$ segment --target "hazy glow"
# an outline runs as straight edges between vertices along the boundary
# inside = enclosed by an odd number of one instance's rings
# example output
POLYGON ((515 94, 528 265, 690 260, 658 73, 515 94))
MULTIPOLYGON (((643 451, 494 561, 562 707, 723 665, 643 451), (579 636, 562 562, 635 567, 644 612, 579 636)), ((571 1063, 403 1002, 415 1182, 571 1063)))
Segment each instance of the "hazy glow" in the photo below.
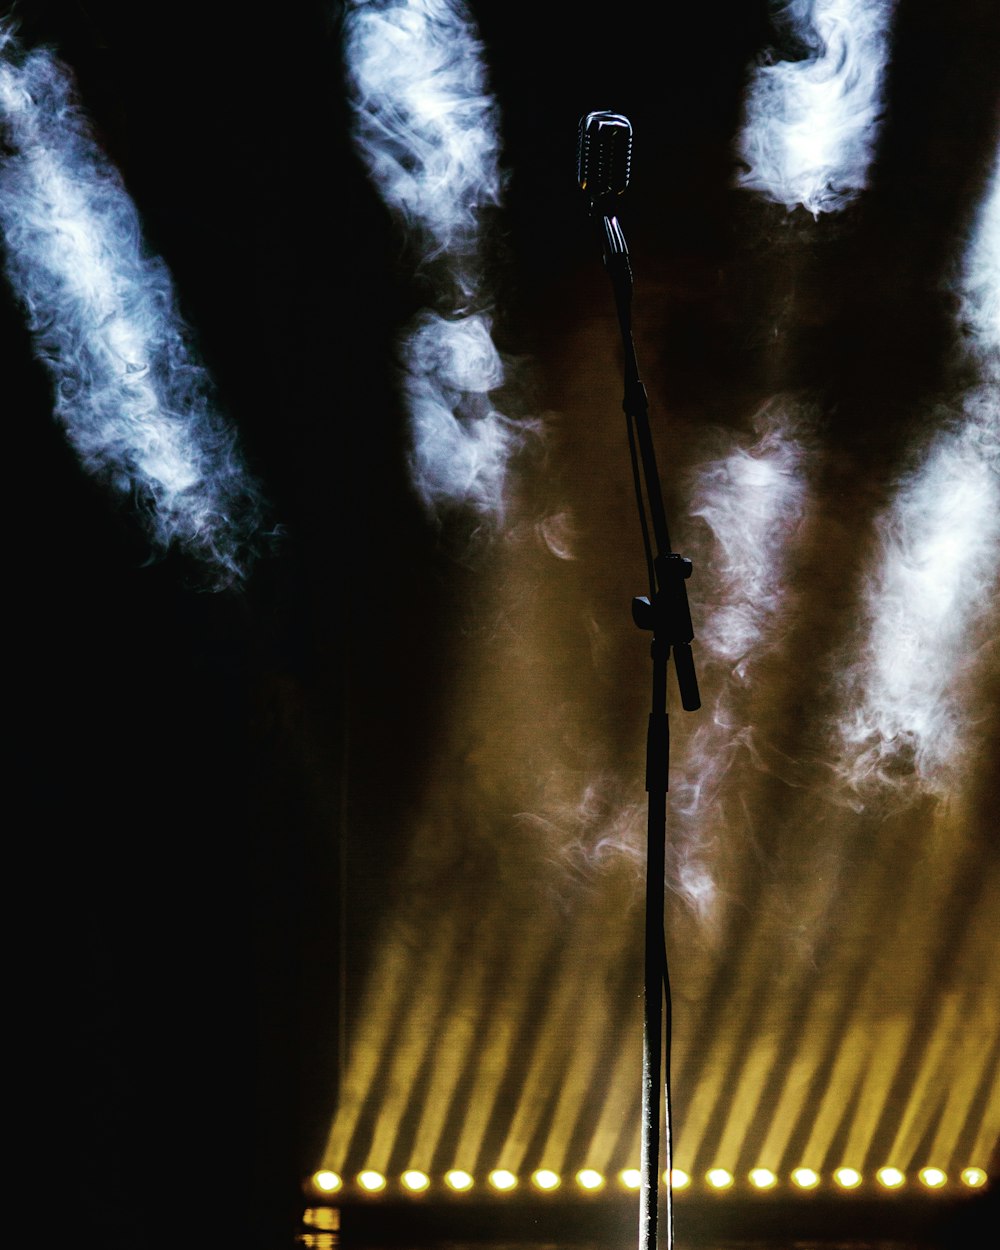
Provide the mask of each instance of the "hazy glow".
POLYGON ((749 1178, 752 1185, 759 1189, 764 1189, 773 1188, 777 1182, 777 1178, 773 1172, 768 1169, 762 1168, 754 1168, 749 1173, 749 1178))
POLYGON ((557 1173, 547 1169, 540 1169, 533 1173, 532 1178, 532 1182, 536 1187, 545 1191, 550 1191, 559 1187, 560 1183, 560 1178, 557 1173))
POLYGON ((415 487, 424 503, 432 510, 446 502, 465 502, 482 513, 504 514, 504 484, 508 460, 520 437, 514 424, 494 409, 488 393, 504 383, 504 367, 490 336, 490 319, 482 314, 447 318, 429 310, 418 315, 401 345, 413 440, 411 463, 415 487))
POLYGON ((995 175, 964 261, 960 289, 968 348, 983 381, 957 398, 952 409, 941 408, 939 431, 927 448, 922 462, 904 478, 891 505, 876 523, 881 555, 867 582, 864 631, 857 644, 859 654, 846 673, 844 700, 850 711, 842 718, 843 770, 852 787, 871 781, 887 782, 914 771, 925 789, 946 792, 967 745, 968 719, 963 709, 976 677, 977 650, 986 644, 1000 558, 1000 404, 995 383, 1000 382, 1000 179, 995 175))
MULTIPOLYGON (((678 1169, 672 1169, 669 1175, 671 1188, 676 1190, 683 1189, 689 1186, 691 1182, 690 1175, 685 1171, 678 1169)), ((665 1174, 664 1180, 668 1179, 665 1174)))
POLYGON ((445 1176, 445 1183, 452 1189, 458 1192, 463 1192, 472 1188, 474 1182, 472 1177, 469 1173, 462 1170, 454 1169, 447 1172, 445 1176))
POLYGON ((706 1172, 706 1180, 713 1189, 719 1190, 731 1187, 734 1180, 733 1175, 725 1169, 716 1168, 706 1172))
POLYGON ((133 497, 158 547, 180 544, 211 566, 222 584, 246 575, 250 543, 260 523, 260 497, 237 452, 235 435, 211 408, 209 376, 194 358, 165 264, 146 249, 137 212, 117 173, 100 150, 74 97, 70 74, 45 49, 21 57, 4 24, 0 22, 0 227, 6 246, 6 274, 27 312, 37 354, 53 376, 54 412, 86 469, 118 492, 133 497))
POLYGON ((412 1192, 422 1192, 428 1189, 430 1184, 430 1180, 426 1173, 418 1170, 407 1170, 402 1174, 401 1181, 404 1187, 412 1192))
POLYGON ((963 259, 960 281, 961 310, 960 316, 970 349, 987 375, 995 381, 1000 377, 1000 155, 998 155, 974 228, 970 244, 963 259))
POLYGON ((811 1189, 818 1186, 820 1179, 819 1175, 815 1170, 808 1168, 800 1167, 793 1170, 791 1176, 795 1185, 803 1189, 811 1189))
POLYGON ((1000 490, 997 478, 997 433, 968 414, 970 420, 960 432, 940 434, 920 470, 902 485, 890 511, 877 523, 882 545, 881 562, 868 582, 869 635, 853 680, 864 688, 842 722, 849 778, 856 787, 871 778, 884 779, 903 756, 932 789, 942 785, 961 744, 964 718, 956 682, 970 657, 970 625, 987 606, 1000 543, 1000 490))
POLYGON ((618 1175, 623 1186, 630 1190, 638 1190, 641 1184, 641 1172, 637 1169, 625 1169, 618 1175))
POLYGON ((758 752, 750 710, 740 707, 756 662, 782 644, 790 606, 787 580, 789 555, 794 549, 794 535, 805 519, 808 503, 809 442, 807 420, 794 401, 777 398, 754 415, 751 434, 734 441, 727 436, 720 456, 698 467, 691 483, 690 513, 705 523, 712 542, 695 555, 698 581, 697 634, 703 693, 711 690, 714 670, 717 694, 706 705, 691 728, 689 749, 676 764, 672 784, 671 886, 704 918, 711 912, 715 897, 712 832, 726 821, 721 809, 727 781, 738 755, 758 752))
POLYGON ((922 1184, 929 1188, 939 1188, 943 1186, 947 1183, 947 1174, 941 1169, 934 1167, 925 1167, 919 1171, 919 1178, 922 1184))
POLYGON ((502 1191, 509 1191, 515 1188, 517 1184, 517 1178, 513 1173, 505 1169, 498 1169, 493 1171, 489 1175, 489 1183, 496 1189, 502 1191))
POLYGON ((378 1192, 382 1190, 386 1187, 386 1179, 384 1175, 374 1170, 364 1170, 357 1177, 358 1185, 367 1192, 378 1192))
POLYGON ((455 504, 467 505, 483 516, 503 517, 506 464, 524 432, 494 409, 487 396, 504 382, 504 370, 490 337, 489 300, 482 287, 480 250, 483 211, 499 204, 503 184, 498 162, 499 136, 496 105, 488 91, 481 42, 462 0, 392 0, 375 4, 356 2, 349 5, 344 19, 345 55, 354 121, 354 139, 375 186, 408 233, 420 259, 436 277, 441 296, 438 310, 421 313, 402 340, 403 383, 411 420, 413 482, 422 500, 432 511, 455 504))
POLYGON ((592 1169, 582 1169, 576 1175, 577 1183, 583 1188, 590 1191, 594 1191, 601 1188, 604 1184, 604 1178, 602 1174, 592 1169))
POLYGON ((962 1183, 971 1188, 978 1188, 985 1185, 988 1178, 987 1174, 983 1169, 976 1167, 968 1167, 963 1170, 961 1174, 962 1183))
POLYGON ((790 405, 778 400, 758 411, 753 422, 753 440, 729 447, 720 459, 705 464, 697 471, 690 512, 703 520, 711 531, 717 552, 711 563, 712 611, 698 631, 699 650, 706 650, 729 667, 736 678, 743 681, 759 647, 776 645, 768 631, 785 600, 785 546, 804 518, 807 502, 807 457, 801 420, 790 405))
POLYGON ((905 1176, 903 1172, 894 1167, 889 1166, 880 1168, 876 1173, 876 1178, 881 1185, 887 1188, 900 1188, 905 1182, 905 1176))
POLYGON ((316 1188, 324 1192, 337 1192, 342 1186, 342 1179, 338 1174, 332 1171, 324 1169, 316 1172, 313 1177, 313 1183, 316 1188))
POLYGON ((858 1187, 861 1183, 862 1179, 861 1175, 857 1170, 847 1167, 842 1167, 835 1170, 834 1174, 834 1179, 840 1187, 849 1189, 858 1187))
POLYGON ((740 184, 790 208, 800 205, 815 215, 841 209, 865 187, 882 111, 882 85, 887 56, 888 34, 896 0, 788 0, 779 6, 780 26, 806 51, 802 59, 773 61, 758 66, 748 89, 743 130, 737 148, 746 169, 739 177, 740 184))

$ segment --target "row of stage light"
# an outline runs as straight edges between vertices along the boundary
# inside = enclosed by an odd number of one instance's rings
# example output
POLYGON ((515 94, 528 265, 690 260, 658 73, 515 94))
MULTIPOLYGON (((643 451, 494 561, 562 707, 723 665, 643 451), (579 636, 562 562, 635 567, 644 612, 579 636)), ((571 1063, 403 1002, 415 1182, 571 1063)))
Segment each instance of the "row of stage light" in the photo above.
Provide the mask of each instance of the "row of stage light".
MULTIPOLYGON (((390 1186, 390 1179, 378 1171, 364 1170, 354 1178, 353 1189, 360 1194, 374 1196, 386 1192, 390 1186)), ((427 1193, 434 1184, 429 1174, 414 1169, 403 1172, 398 1181, 398 1190, 414 1196, 427 1193)), ((488 1191, 499 1194, 509 1194, 521 1188, 521 1178, 506 1169, 495 1169, 486 1177, 488 1191)), ((954 1187, 955 1181, 942 1169, 928 1166, 920 1169, 916 1177, 922 1189, 940 1191, 954 1187)), ((609 1178, 594 1169, 582 1169, 571 1179, 579 1191, 594 1194, 609 1188, 609 1178)), ((902 1190, 913 1182, 902 1170, 887 1165, 875 1171, 874 1178, 880 1188, 890 1191, 902 1190)), ((312 1176, 312 1188, 318 1193, 331 1195, 345 1190, 345 1180, 336 1172, 321 1169, 312 1176)), ((456 1169, 445 1173, 442 1179, 445 1190, 459 1195, 476 1189, 476 1180, 468 1171, 456 1169)), ((823 1187, 823 1176, 813 1169, 801 1167, 793 1170, 788 1179, 796 1190, 807 1192, 823 1187)), ((856 1168, 840 1167, 830 1174, 835 1187, 846 1192, 864 1187, 865 1177, 856 1168)), ((779 1189, 781 1179, 768 1168, 754 1168, 745 1178, 752 1190, 763 1192, 779 1189)), ((549 1169, 539 1169, 530 1175, 530 1188, 543 1193, 556 1191, 563 1187, 564 1178, 549 1169)), ((721 1194, 736 1185, 737 1178, 725 1169, 713 1168, 704 1174, 704 1189, 721 1194)), ((973 1190, 984 1188, 988 1180, 987 1173, 979 1167, 966 1167, 956 1181, 963 1188, 973 1190)), ((610 1180, 610 1184, 626 1192, 637 1192, 642 1177, 637 1169, 626 1169, 610 1180)), ((693 1188, 692 1176, 676 1168, 671 1174, 671 1189, 680 1192, 693 1188)))

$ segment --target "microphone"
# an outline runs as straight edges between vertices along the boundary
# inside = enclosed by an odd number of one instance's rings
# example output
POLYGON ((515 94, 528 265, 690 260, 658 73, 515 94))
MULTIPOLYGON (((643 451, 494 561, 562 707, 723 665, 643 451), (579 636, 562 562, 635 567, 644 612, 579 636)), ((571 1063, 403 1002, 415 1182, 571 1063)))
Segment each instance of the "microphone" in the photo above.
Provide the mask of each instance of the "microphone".
POLYGON ((632 144, 632 126, 624 115, 606 111, 595 111, 582 117, 579 124, 578 143, 578 180, 580 187, 589 198, 591 215, 614 216, 614 200, 625 192, 629 182, 632 144))

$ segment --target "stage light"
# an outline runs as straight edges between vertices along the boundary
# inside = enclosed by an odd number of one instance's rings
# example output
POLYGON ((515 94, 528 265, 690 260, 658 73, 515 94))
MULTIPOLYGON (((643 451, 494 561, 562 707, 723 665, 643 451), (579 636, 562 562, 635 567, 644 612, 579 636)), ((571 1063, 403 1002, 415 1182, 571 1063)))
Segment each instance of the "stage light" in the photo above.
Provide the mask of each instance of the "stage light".
POLYGON ((383 1190, 386 1186, 386 1177, 379 1172, 372 1170, 361 1171, 357 1178, 358 1183, 361 1188, 368 1192, 373 1193, 383 1190))
POLYGON ((470 1174, 462 1170, 454 1169, 449 1171, 445 1175, 445 1182, 449 1188, 457 1192, 465 1192, 472 1188, 474 1183, 473 1178, 470 1174))
MULTIPOLYGON (((689 1174, 679 1169, 672 1169, 669 1174, 669 1182, 673 1190, 678 1190, 686 1188, 690 1185, 691 1181, 689 1174)), ((664 1181, 668 1181, 668 1175, 664 1173, 664 1181)))
POLYGON ((834 1174, 834 1178, 836 1182, 841 1188, 850 1189, 856 1188, 861 1184, 862 1178, 860 1173, 855 1169, 847 1167, 842 1167, 835 1170, 834 1174))
POLYGON ((514 1189, 517 1185, 517 1179, 515 1175, 509 1171, 504 1169, 499 1169, 492 1171, 489 1175, 489 1183, 496 1189, 503 1192, 508 1192, 514 1189))
POLYGON ((619 1178, 623 1186, 628 1189, 633 1191, 638 1190, 641 1184, 641 1172, 637 1169, 625 1169, 619 1174, 619 1178))
POLYGON ((551 1191, 557 1189, 561 1182, 560 1177, 553 1171, 546 1169, 539 1169, 532 1174, 532 1183, 538 1188, 544 1191, 551 1191))
POLYGON ((324 1169, 316 1172, 312 1178, 314 1187, 322 1192, 331 1193, 336 1192, 341 1189, 342 1185, 341 1177, 337 1173, 324 1169))
POLYGON ((973 1188, 978 1188, 984 1186, 987 1180, 987 1175, 985 1171, 977 1167, 968 1167, 963 1170, 961 1174, 961 1181, 967 1186, 973 1188))
POLYGON ((901 1187, 905 1182, 905 1176, 903 1172, 894 1167, 881 1167, 876 1174, 876 1178, 881 1185, 887 1188, 893 1189, 901 1187))
POLYGON ((764 1168, 754 1168, 749 1173, 749 1179, 752 1185, 758 1189, 769 1189, 775 1187, 777 1179, 774 1173, 768 1169, 764 1168))
POLYGON ((430 1180, 426 1173, 416 1170, 407 1170, 402 1175, 401 1180, 404 1187, 410 1191, 415 1193, 425 1191, 429 1188, 430 1180))
POLYGON ((304 1225, 329 1232, 338 1232, 340 1225, 340 1213, 336 1208, 326 1207, 317 1207, 315 1208, 308 1208, 304 1211, 302 1221, 304 1225))
POLYGON ((819 1185, 820 1177, 818 1173, 812 1169, 803 1167, 797 1167, 791 1174, 794 1184, 801 1189, 814 1189, 819 1185))
POLYGON ((583 1169, 576 1174, 576 1180, 580 1187, 592 1192, 602 1188, 605 1182, 602 1174, 592 1169, 583 1169))
POLYGON ((943 1187, 946 1183, 948 1178, 945 1172, 939 1168, 931 1167, 925 1167, 919 1171, 919 1179, 926 1187, 934 1189, 943 1187))
POLYGON ((706 1172, 706 1180, 711 1187, 716 1190, 722 1190, 731 1187, 734 1179, 731 1173, 722 1168, 716 1168, 706 1172))

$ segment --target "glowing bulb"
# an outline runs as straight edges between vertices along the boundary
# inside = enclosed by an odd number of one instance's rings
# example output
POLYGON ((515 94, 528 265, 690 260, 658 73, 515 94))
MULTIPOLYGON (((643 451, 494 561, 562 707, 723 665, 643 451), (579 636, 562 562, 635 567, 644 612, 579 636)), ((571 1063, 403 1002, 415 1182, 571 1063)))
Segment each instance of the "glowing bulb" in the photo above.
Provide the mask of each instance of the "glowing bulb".
POLYGON ((818 1186, 820 1179, 819 1174, 811 1168, 800 1167, 793 1170, 792 1175, 793 1182, 801 1189, 812 1189, 818 1186))
POLYGON ((619 1174, 619 1178, 623 1186, 630 1190, 638 1190, 641 1183, 641 1172, 637 1169, 625 1169, 619 1174))
POLYGON ((777 1179, 774 1173, 768 1169, 764 1168, 753 1168, 749 1174, 749 1178, 753 1186, 758 1189, 765 1189, 772 1188, 777 1184, 777 1179))
POLYGON ((887 1188, 893 1189, 901 1187, 905 1181, 905 1176, 903 1172, 894 1167, 884 1167, 877 1170, 876 1177, 880 1184, 887 1188))
POLYGON ((447 1172, 445 1176, 445 1181, 449 1188, 457 1192, 464 1192, 470 1189, 474 1185, 473 1177, 467 1172, 462 1170, 454 1169, 447 1172))
POLYGON ((324 1169, 315 1173, 313 1177, 313 1183, 316 1188, 324 1192, 330 1193, 338 1191, 342 1186, 342 1181, 340 1176, 336 1172, 324 1169))
POLYGON ((367 1170, 360 1173, 357 1178, 359 1186, 366 1191, 371 1193, 378 1192, 384 1189, 386 1185, 386 1179, 381 1173, 371 1170, 367 1170))
POLYGON ((594 1191, 601 1188, 604 1184, 604 1178, 602 1174, 592 1169, 583 1169, 576 1174, 577 1183, 583 1188, 589 1191, 594 1191))
POLYGON ((540 1189, 546 1191, 551 1191, 559 1187, 560 1183, 560 1177, 553 1171, 546 1169, 540 1169, 532 1174, 532 1180, 535 1186, 540 1189))
POLYGON ((517 1179, 515 1175, 509 1171, 504 1169, 498 1169, 493 1171, 489 1175, 489 1182, 496 1189, 504 1192, 513 1190, 517 1184, 517 1179))
POLYGON ((857 1170, 847 1167, 840 1167, 834 1173, 834 1179, 839 1186, 846 1189, 853 1189, 860 1185, 862 1179, 861 1175, 857 1170))
MULTIPOLYGON (((672 1189, 676 1190, 683 1189, 689 1186, 691 1178, 687 1173, 679 1169, 672 1169, 669 1174, 669 1182, 672 1189)), ((667 1174, 664 1174, 664 1181, 668 1179, 667 1174)))
POLYGON ((734 1178, 730 1172, 720 1168, 715 1168, 706 1173, 706 1179, 708 1183, 713 1189, 720 1190, 730 1187, 733 1183, 734 1178))
POLYGON ((935 1167, 925 1167, 919 1171, 919 1177, 921 1181, 926 1187, 934 1189, 939 1188, 945 1185, 947 1181, 947 1174, 942 1170, 935 1167))
POLYGON ((416 1170, 408 1170, 403 1173, 401 1178, 403 1186, 412 1192, 422 1192, 428 1189, 430 1182, 429 1177, 423 1172, 416 1170))
POLYGON ((984 1186, 987 1180, 987 1174, 983 1169, 976 1167, 968 1167, 961 1172, 961 1181, 967 1186, 973 1188, 978 1188, 984 1186))

